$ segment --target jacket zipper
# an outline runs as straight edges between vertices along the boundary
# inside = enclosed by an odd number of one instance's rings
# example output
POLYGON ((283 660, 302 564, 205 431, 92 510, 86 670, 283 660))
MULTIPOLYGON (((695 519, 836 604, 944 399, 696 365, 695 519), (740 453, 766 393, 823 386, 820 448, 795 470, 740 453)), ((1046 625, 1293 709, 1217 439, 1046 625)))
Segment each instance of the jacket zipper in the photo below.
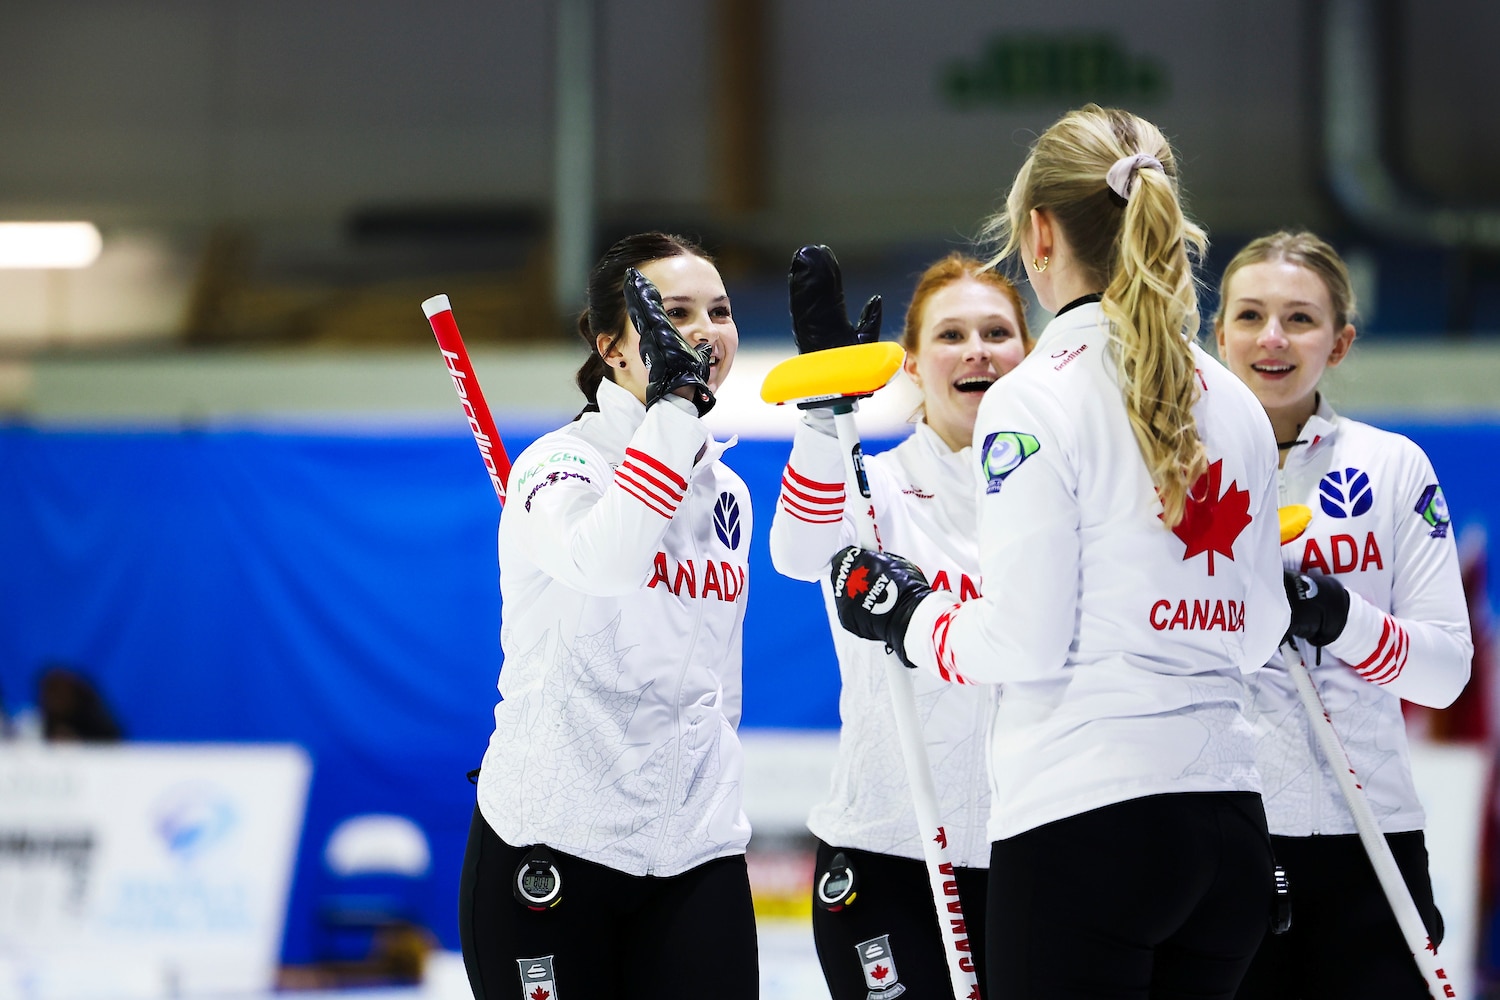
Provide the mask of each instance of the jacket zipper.
MULTIPOLYGON (((646 867, 646 875, 654 875, 657 870, 662 850, 669 830, 682 756, 682 717, 681 694, 692 661, 707 602, 694 599, 698 609, 694 619, 694 625, 677 676, 673 694, 672 709, 676 752, 673 756, 669 781, 661 815, 661 830, 646 867)), ((687 515, 687 524, 693 524, 696 490, 691 482, 683 509, 679 511, 679 516, 687 515)), ((701 554, 695 543, 691 556, 697 560, 701 554)))
MULTIPOLYGON (((962 853, 958 860, 965 863, 972 859, 977 848, 976 839, 978 824, 981 820, 975 797, 967 794, 965 796, 969 801, 966 806, 967 820, 962 853)), ((977 753, 972 755, 967 781, 966 789, 973 789, 979 776, 978 770, 981 765, 987 766, 985 756, 988 750, 988 739, 980 744, 977 753)), ((976 724, 984 719, 983 713, 987 706, 986 700, 972 699, 975 703, 971 708, 971 716, 969 731, 971 742, 976 728, 976 724)))
MULTIPOLYGON (((1314 726, 1320 724, 1310 718, 1306 718, 1308 749, 1313 766, 1309 770, 1311 775, 1312 787, 1310 797, 1310 822, 1311 834, 1315 836, 1320 835, 1323 792, 1323 770, 1325 762, 1321 748, 1318 744, 1314 726)), ((1318 690, 1317 678, 1310 665, 1308 669, 1314 688, 1318 690)), ((1299 642, 1297 652, 1302 653, 1302 648, 1299 642)), ((1319 688, 1318 692, 1321 699, 1323 693, 1319 688)), ((1310 662, 1304 657, 1304 664, 1310 662)), ((1306 717, 1305 710, 1302 714, 1306 717)))

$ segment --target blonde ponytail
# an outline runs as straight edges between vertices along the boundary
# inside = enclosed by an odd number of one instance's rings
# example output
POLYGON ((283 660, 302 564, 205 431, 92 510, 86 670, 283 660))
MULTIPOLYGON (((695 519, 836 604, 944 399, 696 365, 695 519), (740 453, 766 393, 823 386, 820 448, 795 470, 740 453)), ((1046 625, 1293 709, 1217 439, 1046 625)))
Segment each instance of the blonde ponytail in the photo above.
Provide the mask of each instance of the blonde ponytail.
POLYGON ((1191 412, 1200 390, 1190 347, 1199 325, 1193 266, 1207 245, 1203 230, 1184 216, 1177 189, 1175 159, 1168 142, 1155 126, 1128 112, 1091 105, 1067 114, 1038 139, 1009 193, 1006 209, 987 224, 986 235, 1003 243, 992 265, 1018 251, 1033 209, 1045 209, 1062 229, 1081 269, 1103 293, 1101 309, 1111 324, 1112 345, 1126 411, 1143 458, 1163 506, 1162 520, 1169 529, 1181 523, 1190 489, 1207 468, 1207 456, 1191 412), (1132 167, 1126 197, 1110 188, 1106 178, 1120 160, 1138 156, 1153 165, 1132 167))
POLYGON ((1181 523, 1190 488, 1207 469, 1207 456, 1190 409, 1198 399, 1199 385, 1190 344, 1200 325, 1192 260, 1202 254, 1206 241, 1202 230, 1184 217, 1172 181, 1162 170, 1138 170, 1135 186, 1124 208, 1118 256, 1100 307, 1110 321, 1122 391, 1134 434, 1163 506, 1163 520, 1169 528, 1181 523))

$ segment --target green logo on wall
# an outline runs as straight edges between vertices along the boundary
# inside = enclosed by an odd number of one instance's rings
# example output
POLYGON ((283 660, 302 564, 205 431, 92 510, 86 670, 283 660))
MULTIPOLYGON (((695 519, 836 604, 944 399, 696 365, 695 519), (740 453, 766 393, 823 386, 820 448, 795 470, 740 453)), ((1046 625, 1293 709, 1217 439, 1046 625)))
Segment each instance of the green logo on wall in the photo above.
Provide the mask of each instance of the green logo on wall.
POLYGON ((1171 85, 1166 67, 1157 58, 1130 54, 1116 36, 1105 34, 994 36, 975 59, 955 59, 943 70, 940 85, 944 98, 954 107, 965 110, 982 107, 1046 103, 1152 103, 1166 98, 1171 85))

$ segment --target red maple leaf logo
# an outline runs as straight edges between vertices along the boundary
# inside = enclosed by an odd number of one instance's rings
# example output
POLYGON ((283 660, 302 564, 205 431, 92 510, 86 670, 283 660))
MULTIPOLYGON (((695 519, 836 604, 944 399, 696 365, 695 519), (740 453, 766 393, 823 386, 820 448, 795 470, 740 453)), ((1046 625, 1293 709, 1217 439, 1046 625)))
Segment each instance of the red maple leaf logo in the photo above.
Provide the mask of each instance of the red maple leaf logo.
POLYGON ((856 597, 869 590, 868 570, 867 566, 860 566, 853 570, 848 576, 845 587, 845 594, 850 597, 856 597))
POLYGON ((981 1000, 979 990, 977 984, 971 988, 971 992, 967 996, 966 1000, 981 1000))
POLYGON ((1216 553, 1233 560, 1233 543, 1251 522, 1249 512, 1249 494, 1232 481, 1224 492, 1220 493, 1223 461, 1212 462, 1193 485, 1188 495, 1182 521, 1171 530, 1185 545, 1184 562, 1202 552, 1208 554, 1208 575, 1214 575, 1214 557, 1216 553))
POLYGON ((529 994, 531 1000, 547 1000, 547 998, 551 996, 550 992, 539 986, 529 994))
POLYGON ((886 967, 877 963, 870 975, 877 981, 883 980, 889 974, 890 970, 886 967))

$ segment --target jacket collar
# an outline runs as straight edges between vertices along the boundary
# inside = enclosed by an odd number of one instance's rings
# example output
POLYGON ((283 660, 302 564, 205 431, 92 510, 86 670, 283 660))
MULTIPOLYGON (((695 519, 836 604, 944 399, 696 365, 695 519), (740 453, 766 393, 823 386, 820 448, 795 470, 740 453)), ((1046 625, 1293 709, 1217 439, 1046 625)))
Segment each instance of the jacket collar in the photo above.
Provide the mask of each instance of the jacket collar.
POLYGON ((1299 461, 1335 438, 1341 418, 1332 408, 1326 397, 1319 393, 1317 408, 1302 427, 1297 436, 1297 442, 1287 455, 1288 462, 1299 461))
POLYGON ((1107 324, 1099 302, 1084 302, 1055 317, 1046 325, 1029 356, 1046 356, 1051 353, 1050 348, 1059 341, 1081 333, 1095 332, 1105 334, 1107 324))
POLYGON ((920 444, 923 457, 945 473, 960 469, 967 469, 972 447, 968 445, 957 451, 951 450, 946 442, 922 419, 916 421, 913 436, 920 444))
MULTIPOLYGON (((646 408, 630 391, 606 378, 600 382, 596 395, 599 411, 585 415, 581 420, 589 420, 601 443, 607 448, 611 462, 620 461, 629 442, 645 420, 646 408)), ((695 470, 719 459, 726 450, 738 442, 737 434, 722 442, 715 440, 710 434, 705 452, 695 465, 695 470)))

